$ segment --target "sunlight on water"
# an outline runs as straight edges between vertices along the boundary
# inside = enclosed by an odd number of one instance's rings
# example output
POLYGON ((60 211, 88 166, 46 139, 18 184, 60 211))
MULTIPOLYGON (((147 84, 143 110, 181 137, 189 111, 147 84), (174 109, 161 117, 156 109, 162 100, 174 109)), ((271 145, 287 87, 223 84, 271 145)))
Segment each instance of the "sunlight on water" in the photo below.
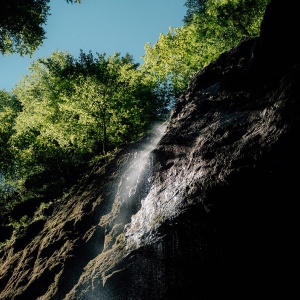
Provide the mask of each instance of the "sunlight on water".
POLYGON ((153 129, 153 133, 151 138, 143 145, 139 154, 136 153, 135 157, 132 164, 129 167, 124 173, 121 179, 119 186, 123 184, 125 185, 125 189, 120 196, 123 202, 124 201, 136 193, 141 176, 147 165, 151 168, 150 154, 156 147, 161 139, 163 135, 166 128, 166 123, 162 124, 156 125, 153 129))
POLYGON ((134 153, 132 158, 127 164, 118 180, 117 189, 115 195, 114 206, 110 218, 110 226, 125 224, 130 222, 132 215, 136 213, 141 206, 141 201, 146 197, 150 187, 150 178, 152 174, 152 170, 153 158, 151 153, 156 147, 164 134, 167 124, 166 122, 155 125, 151 131, 151 133, 134 153))

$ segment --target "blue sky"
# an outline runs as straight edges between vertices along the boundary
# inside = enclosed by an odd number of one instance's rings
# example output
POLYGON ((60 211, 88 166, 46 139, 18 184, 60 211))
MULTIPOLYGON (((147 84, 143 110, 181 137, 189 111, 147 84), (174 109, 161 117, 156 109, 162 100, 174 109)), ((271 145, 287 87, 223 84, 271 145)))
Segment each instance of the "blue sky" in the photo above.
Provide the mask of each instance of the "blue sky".
POLYGON ((40 57, 49 57, 51 53, 57 50, 64 51, 69 51, 77 58, 81 49, 85 52, 91 51, 111 55, 115 52, 120 52, 124 56, 127 52, 133 56, 135 62, 142 63, 141 56, 145 53, 144 46, 148 41, 152 45, 158 40, 160 32, 164 34, 168 32, 169 27, 181 27, 183 24, 183 18, 186 12, 185 0, 82 0, 80 4, 67 4, 65 0, 51 0, 49 4, 51 8, 51 13, 45 26, 46 34, 46 38, 43 45, 34 54, 31 58, 28 56, 22 58, 18 55, 10 55, 0 56, 0 88, 9 91, 20 81, 22 75, 28 74, 28 68, 31 62, 40 57))

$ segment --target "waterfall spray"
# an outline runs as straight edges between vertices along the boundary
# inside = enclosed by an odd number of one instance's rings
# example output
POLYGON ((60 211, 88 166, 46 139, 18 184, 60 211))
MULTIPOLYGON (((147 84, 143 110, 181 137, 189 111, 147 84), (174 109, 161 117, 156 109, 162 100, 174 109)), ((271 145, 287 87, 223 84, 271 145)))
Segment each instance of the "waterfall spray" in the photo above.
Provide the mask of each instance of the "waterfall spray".
POLYGON ((145 140, 141 143, 139 148, 133 153, 132 158, 126 165, 122 171, 117 184, 117 188, 115 193, 113 206, 109 218, 109 223, 106 228, 107 235, 109 231, 114 235, 123 231, 125 225, 131 221, 131 217, 140 209, 142 200, 146 197, 148 192, 150 189, 150 178, 152 174, 152 169, 153 161, 152 152, 157 146, 164 134, 167 124, 166 122, 155 125, 151 131, 151 134, 145 138, 145 140))

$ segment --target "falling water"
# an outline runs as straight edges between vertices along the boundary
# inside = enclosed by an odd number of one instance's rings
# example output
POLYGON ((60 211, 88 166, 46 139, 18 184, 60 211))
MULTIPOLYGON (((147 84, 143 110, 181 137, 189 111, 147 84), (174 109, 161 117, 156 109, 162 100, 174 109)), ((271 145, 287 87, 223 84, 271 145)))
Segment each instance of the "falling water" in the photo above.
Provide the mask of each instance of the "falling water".
POLYGON ((151 153, 156 147, 164 134, 166 127, 166 122, 155 125, 150 135, 146 140, 134 154, 132 159, 123 171, 118 185, 115 198, 119 207, 119 211, 113 223, 124 224, 130 221, 131 216, 138 211, 142 199, 145 198, 150 187, 150 181, 149 179, 151 175, 153 160, 151 153))
POLYGON ((140 145, 132 154, 132 158, 127 162, 118 179, 112 207, 110 213, 104 217, 108 222, 106 225, 106 234, 115 236, 115 237, 123 231, 125 225, 131 221, 131 217, 138 212, 141 206, 142 200, 146 198, 151 186, 150 180, 152 173, 153 158, 152 151, 156 148, 164 133, 167 125, 165 121, 164 123, 155 125, 152 130, 150 135, 146 137, 140 145))

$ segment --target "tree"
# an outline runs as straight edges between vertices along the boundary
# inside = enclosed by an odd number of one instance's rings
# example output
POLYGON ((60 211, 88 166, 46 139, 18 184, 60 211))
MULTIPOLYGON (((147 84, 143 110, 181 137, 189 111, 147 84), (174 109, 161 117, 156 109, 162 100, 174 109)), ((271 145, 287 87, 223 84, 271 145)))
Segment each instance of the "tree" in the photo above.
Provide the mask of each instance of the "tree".
POLYGON ((12 135, 14 131, 14 126, 15 120, 18 114, 21 110, 21 106, 16 96, 7 92, 3 90, 0 90, 0 207, 2 207, 2 201, 10 197, 14 192, 14 175, 13 152, 9 142, 12 135))
POLYGON ((175 98, 185 90, 193 75, 218 57, 222 53, 229 50, 243 40, 258 36, 260 32, 260 26, 266 6, 271 0, 191 0, 186 2, 188 9, 188 14, 186 18, 186 24, 179 28, 170 28, 167 34, 161 34, 157 42, 152 47, 149 42, 145 46, 144 64, 142 66, 150 75, 157 79, 162 89, 172 94, 175 98))
MULTIPOLYGON (((40 46, 41 46, 45 37, 45 31, 43 27, 46 23, 47 19, 50 14, 50 8, 48 4, 51 0, 0 0, 0 53, 7 54, 17 53, 21 55, 32 55, 35 50, 40 46)), ((69 3, 80 3, 80 0, 65 0, 69 3)))
POLYGON ((79 58, 74 58, 70 53, 56 51, 48 58, 37 59, 30 67, 30 74, 25 76, 15 87, 12 92, 19 100, 22 106, 22 111, 17 115, 9 143, 13 150, 13 159, 14 169, 19 186, 27 190, 27 194, 41 195, 52 198, 64 188, 69 187, 76 178, 74 174, 80 175, 90 159, 97 155, 105 156, 108 152, 113 150, 119 145, 132 142, 147 132, 155 121, 165 116, 165 108, 155 91, 156 85, 153 78, 142 72, 129 54, 122 58, 120 52, 108 57, 104 54, 80 53, 79 58))
POLYGON ((205 2, 208 0, 187 0, 185 3, 186 8, 187 6, 187 10, 186 15, 185 15, 183 20, 185 24, 189 24, 193 20, 193 16, 201 13, 204 12, 205 8, 205 2))

